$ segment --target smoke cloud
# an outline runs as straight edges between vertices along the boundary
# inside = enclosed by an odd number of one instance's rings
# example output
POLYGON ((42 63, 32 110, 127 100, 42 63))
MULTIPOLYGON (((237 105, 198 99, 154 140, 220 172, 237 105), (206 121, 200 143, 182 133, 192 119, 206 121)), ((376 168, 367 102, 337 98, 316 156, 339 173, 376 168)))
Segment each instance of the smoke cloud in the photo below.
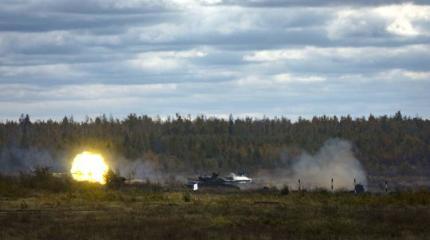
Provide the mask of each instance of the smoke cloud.
POLYGON ((111 164, 112 169, 118 174, 130 180, 139 181, 148 181, 154 183, 166 184, 171 183, 176 183, 180 182, 184 183, 187 179, 183 175, 175 172, 168 172, 164 171, 161 167, 149 160, 140 159, 130 160, 122 158, 118 158, 116 161, 111 164))
MULTIPOLYGON (((248 187, 272 186, 281 187, 286 185, 293 189, 298 189, 298 180, 300 179, 302 189, 314 189, 318 188, 331 189, 331 180, 333 177, 335 190, 344 189, 351 190, 354 186, 354 177, 357 183, 367 186, 367 181, 366 174, 359 160, 356 159, 353 153, 351 143, 345 140, 339 139, 330 139, 324 143, 322 147, 314 155, 304 152, 298 157, 291 159, 287 162, 285 167, 274 170, 262 170, 252 175, 254 184, 248 187)), ((13 174, 31 171, 38 167, 48 167, 53 171, 64 172, 68 172, 68 166, 65 158, 58 159, 48 151, 35 148, 24 149, 16 147, 10 147, 1 149, 0 156, 0 173, 5 174, 13 174)), ((122 157, 115 156, 110 163, 110 168, 128 179, 134 179, 159 183, 164 184, 185 182, 189 174, 185 173, 171 172, 166 172, 160 165, 149 160, 143 159, 129 160, 122 157)))
POLYGON ((333 178, 334 182, 333 186, 335 190, 345 189, 350 190, 354 188, 354 177, 356 182, 367 186, 367 178, 364 169, 359 161, 355 157, 352 151, 352 147, 349 141, 338 139, 331 139, 326 141, 316 154, 312 155, 305 152, 291 162, 287 168, 274 171, 263 171, 259 173, 257 181, 262 184, 267 184, 279 187, 287 185, 292 189, 297 189, 299 185, 298 180, 300 179, 301 188, 310 189, 322 188, 323 189, 331 189, 331 179, 333 178))
POLYGON ((65 169, 65 165, 64 161, 60 161, 55 159, 49 151, 33 148, 6 147, 0 151, 0 173, 5 174, 11 175, 16 174, 20 172, 26 172, 33 171, 37 167, 49 167, 53 171, 62 171, 65 169))

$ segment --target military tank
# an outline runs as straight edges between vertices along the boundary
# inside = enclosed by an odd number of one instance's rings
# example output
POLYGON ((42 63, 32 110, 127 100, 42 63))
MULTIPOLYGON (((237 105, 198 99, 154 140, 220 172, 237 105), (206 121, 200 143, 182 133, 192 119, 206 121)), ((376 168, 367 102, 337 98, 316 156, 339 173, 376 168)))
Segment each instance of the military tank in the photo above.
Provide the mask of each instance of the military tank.
POLYGON ((193 179, 189 179, 187 186, 193 188, 195 191, 199 188, 224 188, 239 189, 239 185, 252 182, 252 179, 245 176, 243 174, 241 175, 230 174, 230 176, 224 177, 220 177, 218 173, 212 173, 212 175, 204 175, 198 176, 198 178, 193 179))

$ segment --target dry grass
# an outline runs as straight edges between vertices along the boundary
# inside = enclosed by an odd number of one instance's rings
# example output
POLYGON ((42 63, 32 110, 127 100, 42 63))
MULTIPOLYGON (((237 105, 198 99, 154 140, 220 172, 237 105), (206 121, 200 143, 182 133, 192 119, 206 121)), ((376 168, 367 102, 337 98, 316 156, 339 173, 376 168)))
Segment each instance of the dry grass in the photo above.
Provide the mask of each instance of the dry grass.
POLYGON ((272 191, 267 193, 254 191, 221 193, 217 192, 188 193, 184 190, 164 190, 157 188, 130 188, 114 190, 95 185, 79 184, 62 191, 48 191, 41 189, 25 190, 25 194, 14 196, 1 195, 0 206, 0 239, 188 239, 426 239, 430 234, 430 193, 425 191, 382 195, 373 195, 367 194, 358 196, 348 193, 309 192, 305 193, 293 192, 287 195, 272 191))

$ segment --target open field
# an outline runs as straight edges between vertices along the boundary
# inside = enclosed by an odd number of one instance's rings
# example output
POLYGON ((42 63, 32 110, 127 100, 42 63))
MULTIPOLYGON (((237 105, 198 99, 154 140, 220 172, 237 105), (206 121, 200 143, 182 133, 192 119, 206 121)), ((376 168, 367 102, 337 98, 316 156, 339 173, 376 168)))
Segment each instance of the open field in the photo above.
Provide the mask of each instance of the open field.
POLYGON ((0 239, 334 239, 427 239, 430 234, 430 193, 426 191, 395 193, 384 195, 318 192, 291 192, 287 195, 275 190, 258 191, 206 192, 191 193, 184 189, 165 189, 155 186, 144 188, 129 188, 118 190, 108 189, 102 186, 81 184, 65 191, 54 192, 41 189, 24 191, 21 195, 11 190, 11 185, 3 185, 0 192, 0 239))

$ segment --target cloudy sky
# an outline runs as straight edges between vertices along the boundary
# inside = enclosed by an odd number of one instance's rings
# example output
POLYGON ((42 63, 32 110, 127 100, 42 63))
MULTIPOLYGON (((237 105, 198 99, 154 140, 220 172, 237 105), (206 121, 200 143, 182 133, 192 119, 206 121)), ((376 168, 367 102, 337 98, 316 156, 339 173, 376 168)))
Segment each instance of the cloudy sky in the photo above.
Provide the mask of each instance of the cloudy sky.
POLYGON ((73 0, 0 0, 0 120, 15 119, 24 112, 38 119, 59 118, 72 115, 78 120, 102 114, 121 118, 130 113, 165 116, 177 113, 196 115, 227 116, 231 113, 237 117, 245 116, 262 117, 284 116, 295 119, 299 116, 309 117, 315 115, 346 115, 359 116, 391 114, 399 110, 411 116, 430 117, 430 3, 426 1, 405 2, 401 1, 303 0, 73 0))

